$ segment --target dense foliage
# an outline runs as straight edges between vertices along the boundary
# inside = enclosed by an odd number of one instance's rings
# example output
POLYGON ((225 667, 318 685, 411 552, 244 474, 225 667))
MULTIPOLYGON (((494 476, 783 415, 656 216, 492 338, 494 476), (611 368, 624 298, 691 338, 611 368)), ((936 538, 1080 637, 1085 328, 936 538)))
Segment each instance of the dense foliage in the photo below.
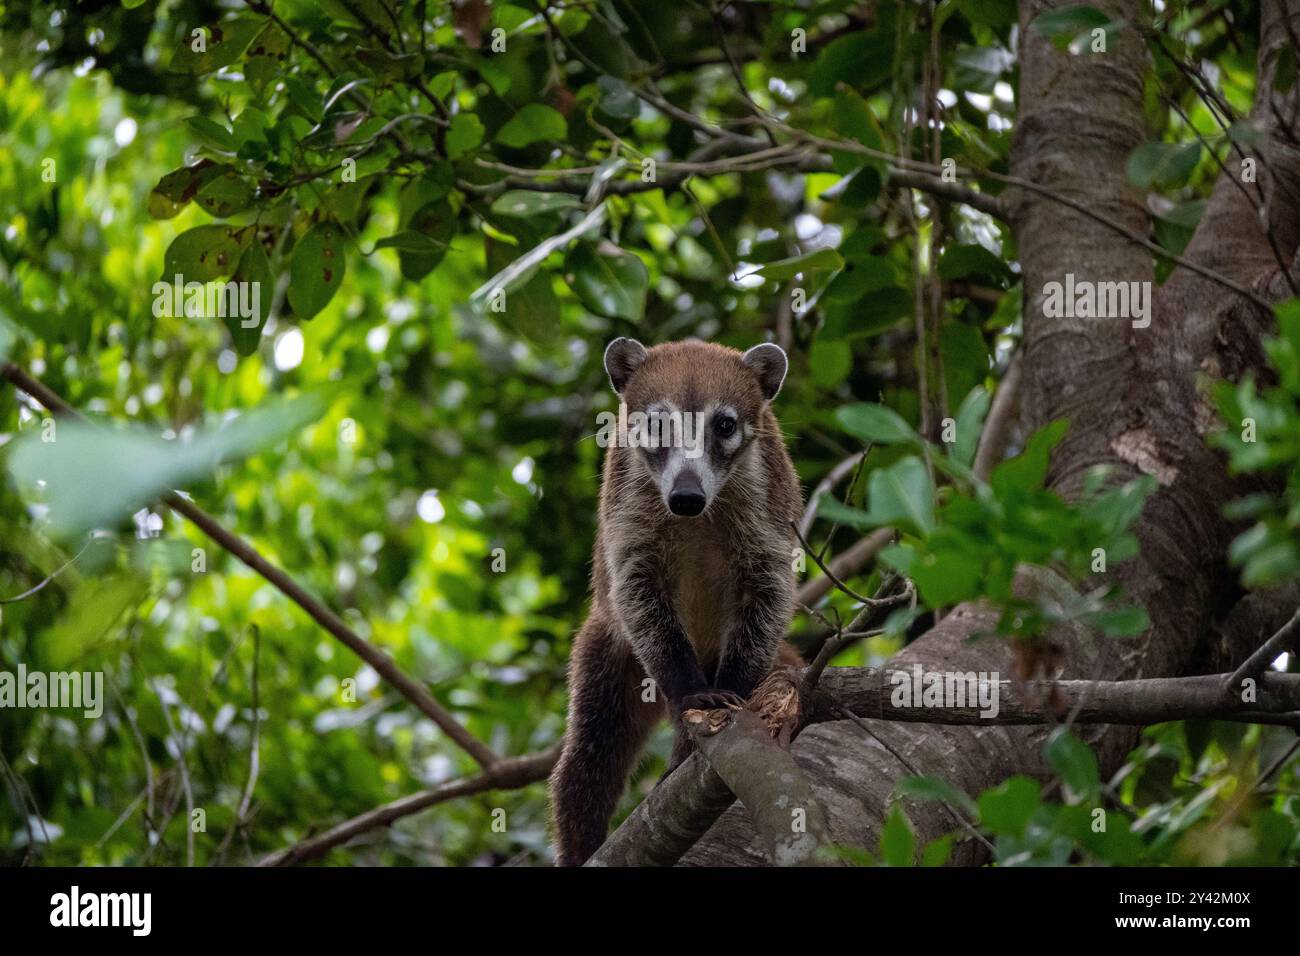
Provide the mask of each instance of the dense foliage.
MULTIPOLYGON (((0 488, 0 599, 35 591, 0 608, 0 668, 105 671, 109 690, 101 720, 50 710, 0 709, 0 859, 64 864, 243 863, 373 806, 475 770, 462 751, 265 581, 154 499, 178 486, 380 645, 498 754, 521 754, 554 745, 563 728, 567 642, 584 609, 599 469, 595 416, 615 406, 599 363, 604 343, 619 333, 654 342, 694 335, 741 347, 775 337, 793 362, 777 408, 806 491, 854 451, 870 448, 861 469, 822 504, 812 543, 834 555, 872 527, 897 527, 901 539, 851 583, 868 593, 891 567, 915 580, 921 603, 837 661, 880 663, 946 606, 983 596, 1004 609, 1001 640, 1039 641, 1048 625, 1075 619, 1110 641, 1142 632, 1146 617, 1097 576, 1096 548, 1114 567, 1137 547, 1129 530, 1151 486, 1094 480, 1074 505, 1043 489, 1050 450, 1069 423, 1011 438, 1016 456, 982 479, 971 470, 982 422, 1018 342, 1021 293, 1013 239, 997 219, 946 196, 900 187, 892 158, 956 162, 964 187, 997 197, 1017 119, 1017 14, 1011 2, 562 3, 331 1, 0 4, 0 351, 107 428, 57 422, 6 384, 0 406, 7 480, 0 488), (174 279, 259 283, 258 308, 221 318, 174 279), (1020 563, 1055 569, 1060 585, 1033 601, 1011 592, 1020 563), (926 89, 944 113, 940 134, 917 120, 926 89)), ((933 778, 908 783, 909 798, 954 800, 995 841, 1000 862, 1296 862, 1300 801, 1295 764, 1249 797, 1250 784, 1295 737, 1281 728, 1183 721, 1151 728, 1116 778, 1101 781, 1093 753, 1063 730, 1047 746, 1060 782, 1016 778, 972 801, 933 778), (1121 807, 1099 834, 1090 807, 1121 807)), ((1170 4, 1149 24, 1117 24, 1085 7, 1034 25, 1089 56, 1090 33, 1151 28, 1150 116, 1164 137, 1133 154, 1129 171, 1159 211, 1157 242, 1179 252, 1233 139, 1217 125, 1172 57, 1211 64, 1220 95, 1247 113, 1254 87, 1255 4, 1170 4)), ((547 862, 544 786, 456 799, 330 853, 330 863, 547 862)), ((1243 504, 1264 528, 1240 545, 1248 585, 1296 575, 1297 329, 1294 310, 1273 353, 1282 384, 1224 394, 1225 421, 1254 415, 1262 442, 1232 452, 1240 468, 1290 467, 1287 495, 1243 504)), ((900 800, 875 859, 942 862, 949 842, 915 848, 900 800)), ((854 603, 835 591, 795 628, 809 646, 854 603)), ((658 778, 670 741, 661 731, 625 802, 630 807, 658 778)))

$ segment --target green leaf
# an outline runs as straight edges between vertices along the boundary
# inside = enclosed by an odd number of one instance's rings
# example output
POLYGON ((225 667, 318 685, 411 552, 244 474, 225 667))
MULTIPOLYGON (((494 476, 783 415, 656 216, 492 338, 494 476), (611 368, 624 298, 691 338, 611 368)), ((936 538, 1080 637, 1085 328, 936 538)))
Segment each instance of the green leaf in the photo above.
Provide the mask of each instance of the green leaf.
POLYGON ((572 246, 566 258, 564 270, 566 282, 587 308, 597 315, 636 323, 642 319, 649 282, 648 271, 639 257, 620 248, 606 239, 598 242, 580 241, 572 246))
POLYGON ((256 289, 256 298, 248 300, 257 302, 257 309, 253 315, 247 317, 237 314, 226 314, 223 320, 230 334, 237 353, 244 356, 251 355, 257 350, 269 312, 275 286, 275 281, 269 259, 261 243, 253 240, 244 252, 232 278, 237 283, 249 283, 251 287, 256 289))
POLYGON ((149 215, 155 219, 169 219, 175 217, 198 193, 203 186, 226 171, 233 168, 215 163, 209 159, 202 159, 196 163, 173 171, 162 177, 149 195, 147 206, 149 215))
POLYGON ((409 248, 397 248, 402 275, 410 281, 419 281, 434 270, 442 261, 449 249, 456 232, 457 216, 445 198, 424 204, 411 218, 408 230, 398 234, 402 237, 401 243, 409 248), (428 241, 420 248, 412 248, 420 242, 414 236, 423 236, 428 241))
POLYGON ((889 467, 873 471, 870 476, 868 486, 870 520, 877 525, 891 525, 925 537, 934 529, 934 490, 924 463, 916 456, 908 456, 889 467))
POLYGON ((405 252, 426 255, 434 255, 444 248, 446 243, 440 244, 422 233, 411 230, 407 230, 379 240, 375 243, 375 249, 390 248, 405 252))
POLYGON ((970 815, 974 815, 977 809, 974 801, 964 792, 945 779, 931 775, 907 775, 900 780, 894 790, 898 794, 922 801, 946 803, 970 815))
MULTIPOLYGON (((1042 12, 1032 22, 1029 28, 1047 37, 1059 49, 1063 49, 1099 28, 1107 30, 1108 35, 1120 25, 1097 8, 1087 5, 1076 5, 1069 7, 1052 9, 1042 12)), ((1107 37, 1107 50, 1111 46, 1107 37)))
POLYGON ((830 389, 842 383, 851 371, 853 358, 852 349, 849 343, 842 339, 830 339, 819 336, 809 349, 808 358, 812 380, 819 388, 830 389))
POLYGON ((854 31, 827 44, 818 55, 808 75, 808 90, 814 97, 830 97, 840 81, 864 91, 871 89, 892 74, 894 58, 894 38, 888 31, 868 32, 854 31))
POLYGON ((1040 429, 1032 435, 1020 455, 1001 463, 994 469, 990 478, 990 484, 999 499, 1004 499, 1015 494, 1038 490, 1042 487, 1048 470, 1050 452, 1064 436, 1069 424, 1064 420, 1057 420, 1040 429))
POLYGON ((962 47, 952 57, 955 83, 958 89, 978 93, 990 93, 1004 74, 1013 66, 1015 59, 1013 55, 1000 47, 962 47))
POLYGON ((294 246, 290 262, 290 281, 287 296, 295 314, 303 320, 311 319, 331 301, 338 289, 346 272, 346 257, 344 253, 342 231, 334 223, 321 223, 312 227, 294 246))
POLYGON ((19 487, 31 492, 39 487, 40 496, 48 506, 52 530, 60 537, 75 536, 94 528, 115 527, 160 494, 192 480, 208 478, 220 464, 242 458, 285 437, 321 415, 323 403, 319 398, 309 397, 248 412, 218 428, 209 429, 185 441, 167 441, 140 430, 110 429, 74 420, 59 421, 53 441, 44 441, 40 429, 31 429, 14 441, 7 464, 19 487))
POLYGON ((1099 791, 1100 781, 1099 767, 1096 756, 1090 747, 1071 734, 1067 727, 1057 727, 1050 735, 1043 749, 1044 760, 1061 778, 1075 798, 1074 802, 1081 800, 1094 800, 1099 791))
MULTIPOLYGON (((870 256, 854 261, 848 261, 829 283, 822 295, 822 301, 839 305, 852 305, 867 294, 896 286, 899 278, 899 270, 892 260, 876 256, 870 256)), ((854 322, 854 329, 843 330, 850 333, 861 325, 854 322)))
POLYGON ((409 181, 399 192, 400 228, 407 229, 431 203, 438 203, 447 198, 455 181, 455 173, 450 164, 436 163, 420 176, 409 181))
POLYGON ((255 230, 253 226, 235 227, 219 224, 213 224, 193 228, 182 233, 173 240, 165 254, 162 281, 172 282, 177 275, 182 276, 182 282, 196 281, 205 282, 227 277, 234 271, 244 251, 253 239, 255 230))
MULTIPOLYGON (((534 268, 523 273, 504 285, 498 285, 500 273, 521 254, 518 249, 505 243, 494 241, 488 244, 487 265, 494 278, 490 284, 505 293, 501 303, 504 307, 503 318, 511 330, 536 342, 554 344, 562 330, 560 301, 554 290, 550 271, 534 268)), ((490 315, 496 307, 493 303, 493 296, 489 295, 481 307, 490 315)))
POLYGON ((525 190, 512 190, 504 193, 492 203, 491 211, 500 215, 523 219, 560 212, 580 207, 581 203, 577 196, 565 193, 544 193, 525 190))
POLYGON ((641 101, 631 86, 622 80, 612 76, 600 76, 596 82, 599 93, 598 110, 607 117, 617 122, 625 123, 636 118, 640 112, 641 101))
POLYGON ((797 275, 809 273, 816 270, 834 270, 843 267, 843 259, 834 249, 821 248, 801 255, 776 261, 764 265, 750 274, 759 275, 769 279, 780 281, 792 278, 797 275))
POLYGON ((874 444, 920 444, 920 437, 897 412, 883 405, 866 403, 859 403, 839 408, 835 414, 836 420, 845 431, 862 441, 874 444))
POLYGON ((209 179, 198 191, 195 198, 199 206, 216 218, 226 218, 249 207, 253 202, 255 194, 253 188, 232 169, 224 169, 217 175, 209 179))
POLYGON ((923 848, 921 866, 929 868, 941 867, 945 865, 949 859, 957 836, 951 832, 928 842, 923 848))
POLYGON ((458 159, 477 147, 484 141, 485 128, 476 114, 469 112, 461 112, 453 116, 447 131, 445 141, 448 160, 458 159))
POLYGON ((356 55, 358 62, 374 73, 377 80, 383 83, 392 83, 397 81, 412 80, 422 75, 425 62, 423 55, 417 52, 405 53, 397 53, 378 48, 359 48, 356 55))
POLYGON ((1146 610, 1138 606, 1129 606, 1088 613, 1082 616, 1085 622, 1112 637, 1136 637, 1145 632, 1150 626, 1150 620, 1146 610))
POLYGON ((879 521, 869 512, 843 504, 835 498, 829 492, 821 497, 817 514, 821 518, 861 529, 873 529, 887 523, 879 521))
POLYGON ((857 262, 878 257, 873 254, 874 248, 886 239, 884 232, 880 227, 871 223, 867 223, 858 226, 840 245, 838 250, 844 259, 850 262, 857 262))
POLYGON ((288 59, 291 43, 289 36, 274 22, 269 22, 252 42, 245 52, 244 73, 250 84, 255 90, 260 92, 280 74, 284 71, 288 59))
MULTIPOLYGON (((856 142, 870 149, 883 150, 883 133, 879 123, 865 99, 851 90, 840 90, 832 100, 832 126, 842 137, 856 142)), ((862 165, 868 158, 860 154, 836 151, 836 169, 846 173, 862 165)))
POLYGON ((1013 776, 996 787, 983 792, 977 802, 982 826, 995 834, 1002 836, 1018 836, 1023 834, 1031 818, 1041 804, 1041 787, 1036 780, 1023 776, 1013 776))
POLYGON ((198 139, 219 151, 227 153, 234 153, 237 148, 237 144, 231 131, 221 124, 202 116, 195 116, 186 119, 186 125, 198 139))
POLYGON ((951 244, 945 247, 939 263, 939 276, 944 279, 972 278, 991 283, 1001 290, 1008 287, 1015 277, 1004 260, 977 243, 967 244, 951 244))
POLYGON ((899 801, 895 802, 891 807, 881 831, 880 856, 886 865, 894 867, 910 867, 915 865, 915 857, 916 845, 915 836, 899 801))
POLYGON ((200 44, 194 35, 193 29, 184 33, 170 63, 170 72, 201 74, 212 72, 234 63, 242 56, 253 40, 265 27, 267 20, 260 18, 238 18, 222 21, 209 28, 199 27, 203 35, 200 44), (196 44, 203 46, 202 50, 195 50, 196 44))
POLYGON ((1128 179, 1136 186, 1143 189, 1162 189, 1184 185, 1199 161, 1202 147, 1199 141, 1194 140, 1186 143, 1173 143, 1157 142, 1142 144, 1130 154, 1126 168, 1128 179))
POLYGON ((551 107, 538 103, 529 103, 520 109, 497 133, 495 140, 508 147, 521 148, 536 142, 547 141, 566 141, 568 134, 567 124, 562 114, 551 107))
MULTIPOLYGON (((910 559, 907 574, 914 582, 923 601, 931 608, 946 607, 979 597, 984 583, 984 567, 979 557, 968 553, 952 540, 932 541, 924 553, 910 559)), ((891 565, 900 558, 901 545, 882 552, 882 559, 891 565)))
POLYGON ((1155 236, 1160 245, 1169 251, 1179 255, 1183 253, 1195 232, 1206 207, 1206 200, 1198 199, 1178 204, 1167 211, 1154 216, 1154 230, 1155 236))
POLYGON ((988 27, 1001 33, 1018 22, 1018 8, 1016 0, 958 0, 958 5, 962 12, 972 23, 988 27))
POLYGON ((74 590, 68 604, 56 622, 41 633, 36 642, 45 654, 45 663, 54 668, 65 669, 107 639, 121 635, 120 620, 131 608, 137 607, 148 594, 149 588, 147 582, 138 577, 119 573, 112 573, 105 576, 84 579, 74 590))
POLYGON ((955 441, 948 446, 949 455, 962 464, 970 467, 974 461, 984 421, 991 403, 990 394, 981 386, 977 386, 966 397, 959 408, 955 420, 955 441))

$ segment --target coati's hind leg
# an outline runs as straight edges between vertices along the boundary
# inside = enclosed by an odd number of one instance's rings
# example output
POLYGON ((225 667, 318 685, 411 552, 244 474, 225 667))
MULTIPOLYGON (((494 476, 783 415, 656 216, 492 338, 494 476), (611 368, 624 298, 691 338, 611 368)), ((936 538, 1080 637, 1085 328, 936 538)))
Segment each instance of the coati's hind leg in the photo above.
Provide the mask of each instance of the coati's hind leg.
POLYGON ((616 634, 602 614, 595 609, 577 634, 571 655, 569 677, 570 701, 567 727, 562 753, 550 779, 557 865, 572 866, 582 865, 606 839, 609 821, 625 786, 628 775, 653 725, 664 713, 663 701, 643 702, 641 685, 646 675, 626 641, 616 634))

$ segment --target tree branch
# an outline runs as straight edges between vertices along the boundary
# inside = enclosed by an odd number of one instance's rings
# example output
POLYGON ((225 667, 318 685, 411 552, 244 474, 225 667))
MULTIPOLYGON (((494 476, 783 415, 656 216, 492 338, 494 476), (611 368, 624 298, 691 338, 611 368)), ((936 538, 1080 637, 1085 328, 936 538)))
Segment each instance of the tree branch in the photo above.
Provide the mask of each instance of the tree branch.
POLYGON ((787 750, 773 740, 768 727, 752 710, 742 709, 731 711, 688 711, 683 721, 716 775, 742 803, 763 839, 764 848, 775 866, 804 865, 820 861, 831 847, 829 824, 807 778, 787 750))
POLYGON ((362 833, 381 827, 389 826, 397 820, 451 799, 497 790, 517 789, 546 779, 559 755, 558 747, 544 752, 500 759, 489 770, 394 800, 343 822, 319 834, 269 854, 257 862, 258 867, 288 866, 317 858, 362 833))
MULTIPOLYGON (((1300 729, 1300 674, 1266 673, 1260 677, 1260 700, 1248 705, 1224 693, 1225 675, 1110 681, 1029 681, 987 680, 961 684, 972 693, 957 706, 926 706, 920 698, 897 706, 891 699, 896 688, 906 683, 910 693, 914 672, 890 668, 828 668, 805 701, 798 703, 794 735, 807 726, 843 719, 843 713, 886 722, 997 726, 1058 724, 1069 714, 1076 724, 1141 726, 1194 718, 1283 725, 1300 729), (996 714, 977 699, 981 685, 988 701, 996 701, 996 714)), ((738 797, 770 849, 777 836, 788 836, 789 806, 817 806, 803 771, 781 780, 790 755, 772 742, 763 721, 747 711, 735 711, 736 719, 708 737, 691 732, 700 748, 642 802, 587 863, 594 866, 665 866, 676 864, 738 797), (775 778, 777 791, 767 790, 775 778)), ((792 671, 781 678, 798 698, 807 671, 792 671)), ((749 703, 751 709, 780 692, 770 680, 749 703)), ((827 821, 825 830, 817 829, 816 844, 827 847, 834 841, 827 821)), ((706 725, 720 711, 696 711, 695 726, 706 725)), ((798 862, 807 862, 814 850, 807 848, 798 862)))
MULTIPOLYGON (((444 708, 437 702, 423 685, 402 671, 388 654, 356 633, 336 614, 302 587, 284 571, 266 559, 246 541, 225 528, 190 499, 177 492, 167 492, 160 499, 175 511, 187 518, 219 545, 260 575, 305 611, 317 623, 351 650, 431 720, 480 765, 486 768, 493 766, 500 758, 471 734, 444 708)), ((0 368, 0 374, 53 412, 85 420, 81 414, 45 385, 14 364, 6 362, 0 368)))
MULTIPOLYGON (((834 169, 831 157, 791 143, 773 148, 759 141, 762 148, 710 162, 659 162, 656 167, 671 174, 652 181, 638 179, 613 181, 607 187, 608 194, 625 196, 661 189, 668 191, 676 188, 691 175, 723 175, 786 167, 801 172, 826 172, 834 169)), ((490 164, 510 174, 502 180, 487 184, 459 183, 461 188, 486 196, 494 196, 508 189, 581 195, 587 191, 591 170, 587 167, 547 169, 506 168, 501 164, 490 164)), ((1006 210, 998 197, 976 191, 960 184, 945 181, 938 176, 915 170, 895 169, 890 172, 890 183, 947 198, 1001 219, 1006 219, 1006 210)), ((735 148, 738 140, 715 140, 720 146, 735 148)))
POLYGON ((1228 693, 1235 693, 1240 690, 1244 681, 1249 678, 1260 678, 1272 662, 1292 645, 1297 635, 1297 629, 1300 625, 1300 609, 1287 622, 1261 646, 1232 674, 1227 683, 1228 693))
POLYGON ((1000 460, 1006 447, 1007 435, 1010 429, 1019 393, 1023 359, 1018 352, 1013 358, 995 392, 978 444, 973 466, 974 473, 982 480, 987 480, 992 470, 1000 460))
MULTIPOLYGON (((832 559, 827 566, 836 579, 842 580, 855 574, 871 562, 882 549, 892 540, 895 533, 892 528, 881 528, 866 535, 849 548, 832 559)), ((824 574, 819 577, 806 581, 799 587, 796 597, 798 603, 808 606, 814 606, 834 588, 834 579, 824 574)))
POLYGON ((1246 705, 1238 695, 1223 693, 1229 674, 1113 681, 1069 680, 1022 681, 982 679, 976 674, 927 671, 921 676, 934 675, 960 683, 962 704, 941 706, 926 705, 913 694, 916 672, 895 668, 829 668, 818 685, 825 697, 814 696, 810 723, 836 719, 835 707, 840 704, 856 715, 880 720, 955 725, 987 725, 994 726, 1052 724, 1071 716, 1076 724, 1145 726, 1172 721, 1203 718, 1252 723, 1272 723, 1300 727, 1300 674, 1266 672, 1259 677, 1259 700, 1246 705), (993 705, 985 706, 969 692, 976 690, 993 705), (905 689, 907 701, 895 704, 894 697, 905 689))

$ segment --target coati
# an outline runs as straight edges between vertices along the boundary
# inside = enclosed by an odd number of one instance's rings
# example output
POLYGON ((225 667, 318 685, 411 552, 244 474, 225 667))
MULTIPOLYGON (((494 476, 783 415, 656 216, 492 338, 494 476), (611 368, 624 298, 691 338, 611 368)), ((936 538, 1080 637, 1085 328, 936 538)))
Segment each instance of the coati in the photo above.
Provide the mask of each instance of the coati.
POLYGON ((798 663, 798 656, 782 641, 795 610, 794 531, 802 506, 800 487, 770 403, 780 391, 789 363, 776 344, 760 344, 744 352, 702 341, 673 342, 649 348, 622 336, 609 343, 603 360, 611 385, 628 411, 683 426, 661 429, 657 447, 627 447, 624 441, 607 443, 593 561, 591 611, 574 639, 569 668, 570 705, 564 747, 550 780, 558 865, 581 865, 601 845, 632 765, 652 727, 665 713, 678 724, 670 771, 690 754, 691 742, 679 720, 683 710, 742 704, 776 663, 798 663))

